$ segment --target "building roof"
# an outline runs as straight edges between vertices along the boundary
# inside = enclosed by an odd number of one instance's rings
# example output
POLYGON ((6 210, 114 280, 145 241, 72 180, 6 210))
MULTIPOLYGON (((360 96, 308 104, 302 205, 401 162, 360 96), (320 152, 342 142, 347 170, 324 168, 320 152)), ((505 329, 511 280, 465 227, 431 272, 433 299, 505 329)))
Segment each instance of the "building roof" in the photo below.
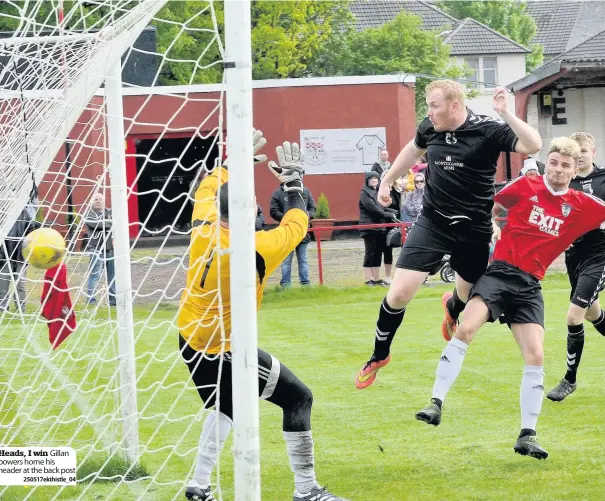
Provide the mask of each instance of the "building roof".
POLYGON ((434 6, 426 2, 417 0, 354 0, 350 7, 357 20, 356 26, 358 30, 381 26, 382 25, 393 20, 400 12, 405 11, 416 15, 422 19, 422 30, 438 30, 445 27, 452 27, 459 21, 451 16, 434 6))
POLYGON ((605 0, 574 0, 570 1, 552 0, 529 0, 527 4, 527 11, 537 24, 537 32, 532 42, 541 44, 544 49, 544 54, 549 58, 556 56, 587 40, 603 30, 605 26, 605 0))
POLYGON ((351 5, 351 9, 357 20, 356 28, 360 30, 380 26, 393 20, 400 12, 405 11, 417 15, 422 21, 422 30, 440 31, 450 30, 445 35, 444 42, 451 45, 451 56, 466 55, 526 53, 530 51, 510 39, 479 22, 469 18, 460 21, 431 4, 425 1, 417 0, 355 0, 351 5))
POLYGON ((554 58, 565 63, 605 62, 605 29, 587 40, 570 49, 554 58))
POLYGON ((444 38, 444 42, 451 46, 451 50, 450 54, 455 56, 468 55, 495 54, 509 54, 514 53, 523 54, 531 52, 528 49, 481 23, 471 18, 466 18, 458 23, 453 31, 452 31, 444 38))

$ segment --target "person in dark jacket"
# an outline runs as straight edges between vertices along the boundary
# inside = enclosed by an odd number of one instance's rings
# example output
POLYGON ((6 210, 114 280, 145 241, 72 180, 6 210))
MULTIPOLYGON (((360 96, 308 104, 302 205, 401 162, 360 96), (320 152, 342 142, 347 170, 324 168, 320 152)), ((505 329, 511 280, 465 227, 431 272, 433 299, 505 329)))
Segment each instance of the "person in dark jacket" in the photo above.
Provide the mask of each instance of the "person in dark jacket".
MULTIPOLYGON (((387 279, 390 274, 390 269, 392 265, 392 248, 386 246, 386 228, 363 229, 360 233, 365 243, 365 253, 363 262, 365 283, 369 286, 381 285, 388 286, 387 282, 379 278, 382 255, 384 255, 385 272, 388 272, 387 279)), ((378 203, 376 198, 379 176, 375 171, 365 173, 365 185, 361 191, 359 203, 360 215, 359 224, 378 224, 396 221, 399 211, 395 209, 385 208, 378 203)))
MULTIPOLYGON (((307 255, 307 248, 311 237, 308 233, 296 248, 295 251, 297 258, 299 274, 299 278, 301 285, 310 285, 307 255)), ((270 203, 270 216, 279 223, 282 220, 287 202, 287 196, 282 185, 273 194, 270 203)), ((292 252, 284 260, 281 267, 281 275, 280 285, 288 288, 291 284, 291 271, 294 252, 292 252)), ((311 193, 307 187, 304 187, 303 194, 309 219, 310 220, 315 217, 316 209, 316 205, 311 193)))
POLYGON ((112 225, 112 214, 110 209, 106 209, 104 197, 102 194, 98 193, 93 196, 92 206, 85 215, 84 222, 87 228, 88 234, 88 238, 86 250, 90 255, 89 275, 87 285, 87 295, 88 299, 87 304, 91 305, 96 304, 95 293, 101 274, 103 267, 106 269, 109 288, 109 302, 111 306, 116 306, 115 287, 115 269, 113 240, 111 231, 112 225))
POLYGON ((14 280, 15 289, 14 294, 15 307, 17 311, 25 311, 25 305, 26 293, 24 284, 26 264, 22 255, 23 243, 24 238, 35 229, 39 228, 41 225, 32 218, 32 214, 30 207, 26 207, 20 214, 0 248, 0 311, 8 311, 11 297, 10 290, 11 279, 14 280))
POLYGON ((255 231, 262 231, 266 223, 265 219, 264 214, 261 207, 257 203, 257 213, 255 223, 255 231))

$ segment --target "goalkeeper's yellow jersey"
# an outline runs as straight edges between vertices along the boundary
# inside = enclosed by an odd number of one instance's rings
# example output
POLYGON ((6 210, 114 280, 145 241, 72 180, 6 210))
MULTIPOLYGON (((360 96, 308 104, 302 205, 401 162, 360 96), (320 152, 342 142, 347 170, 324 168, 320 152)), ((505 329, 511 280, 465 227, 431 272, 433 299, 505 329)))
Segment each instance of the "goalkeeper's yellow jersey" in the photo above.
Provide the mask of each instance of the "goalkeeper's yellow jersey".
MULTIPOLYGON (((219 186, 228 181, 228 171, 221 167, 215 169, 200 185, 195 195, 195 201, 192 219, 192 229, 189 264, 186 287, 182 295, 177 322, 178 329, 183 337, 193 349, 210 354, 215 354, 230 350, 231 326, 230 283, 230 254, 225 252, 230 246, 229 229, 221 227, 217 209, 217 195, 219 186)), ((305 211, 298 209, 291 209, 286 212, 279 226, 273 230, 256 232, 256 283, 257 309, 261 303, 266 280, 282 262, 299 244, 306 234, 308 226, 308 217, 305 211)))

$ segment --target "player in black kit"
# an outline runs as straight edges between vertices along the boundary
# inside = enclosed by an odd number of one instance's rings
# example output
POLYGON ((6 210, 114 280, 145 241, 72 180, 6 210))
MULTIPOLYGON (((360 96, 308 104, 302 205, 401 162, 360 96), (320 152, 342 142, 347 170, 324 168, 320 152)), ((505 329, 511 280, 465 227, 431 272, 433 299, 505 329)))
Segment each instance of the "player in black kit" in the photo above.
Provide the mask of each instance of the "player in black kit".
MULTIPOLYGON (((605 277, 605 231, 598 229, 581 236, 565 253, 565 260, 569 279, 571 286, 570 303, 567 315, 568 330, 567 341, 567 371, 563 379, 548 393, 547 398, 553 401, 561 401, 577 389, 576 379, 584 345, 584 331, 583 322, 584 318, 590 321, 601 335, 605 336, 605 312, 601 309, 598 299, 598 294, 602 290, 605 277)), ((581 156, 578 163, 579 173, 571 182, 570 187, 592 195, 605 201, 605 167, 592 163, 596 152, 594 138, 590 133, 578 132, 569 137, 579 144, 581 151, 581 156)))
POLYGON ((501 119, 475 114, 466 108, 464 89, 459 83, 449 80, 431 82, 426 89, 428 115, 418 127, 416 137, 405 146, 382 181, 378 195, 379 202, 387 207, 390 203, 389 185, 404 174, 426 151, 429 165, 422 210, 407 239, 398 260, 396 272, 388 293, 381 305, 375 333, 374 353, 357 374, 355 383, 358 388, 365 388, 374 382, 378 370, 390 361, 390 347, 396 331, 402 322, 406 308, 428 275, 436 271, 444 255, 449 253, 451 266, 457 272, 455 292, 442 298, 447 316, 441 328, 443 335, 449 340, 455 331, 458 317, 463 310, 472 284, 483 274, 487 266, 492 232, 500 231, 492 227, 491 214, 495 190, 494 185, 499 155, 504 151, 532 154, 540 150, 542 143, 538 133, 509 110, 507 91, 499 87, 493 93, 493 107, 501 119))

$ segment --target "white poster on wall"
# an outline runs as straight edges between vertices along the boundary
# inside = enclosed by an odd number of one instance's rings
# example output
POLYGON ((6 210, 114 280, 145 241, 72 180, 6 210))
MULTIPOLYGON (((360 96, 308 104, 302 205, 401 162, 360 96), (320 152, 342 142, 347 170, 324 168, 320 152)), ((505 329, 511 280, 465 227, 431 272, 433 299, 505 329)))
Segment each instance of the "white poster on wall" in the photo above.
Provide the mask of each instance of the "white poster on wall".
POLYGON ((380 149, 386 148, 386 132, 384 126, 375 128, 333 129, 300 130, 300 144, 305 155, 304 164, 306 174, 326 174, 361 173, 371 170, 372 165, 379 160, 380 149))

